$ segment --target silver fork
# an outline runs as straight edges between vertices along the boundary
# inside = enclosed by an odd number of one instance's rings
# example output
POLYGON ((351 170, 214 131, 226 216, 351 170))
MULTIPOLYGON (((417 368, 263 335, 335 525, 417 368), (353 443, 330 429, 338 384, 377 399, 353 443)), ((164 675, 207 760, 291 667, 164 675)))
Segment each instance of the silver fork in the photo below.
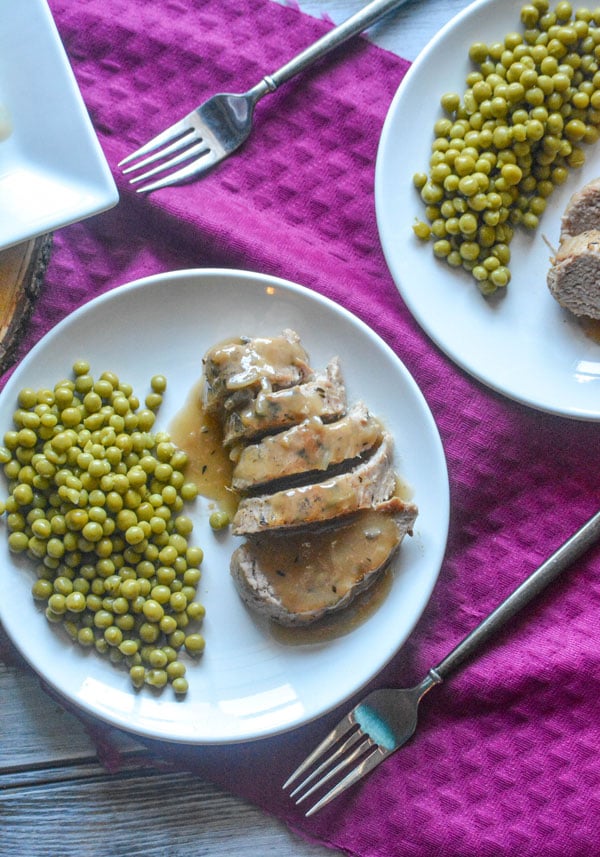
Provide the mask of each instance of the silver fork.
POLYGON ((364 30, 389 12, 404 4, 407 0, 373 0, 368 5, 317 41, 271 75, 267 75, 255 86, 243 94, 217 94, 123 159, 118 166, 124 167, 123 173, 134 172, 152 164, 156 165, 129 180, 131 184, 140 183, 161 173, 167 173, 164 177, 139 187, 137 192, 147 192, 194 178, 202 174, 238 149, 251 133, 254 107, 263 97, 346 41, 364 30), (177 165, 186 163, 181 168, 172 171, 177 165))
POLYGON ((332 780, 337 782, 305 813, 309 817, 354 784, 407 742, 416 730, 418 705, 425 694, 451 674, 501 627, 597 541, 600 536, 600 512, 598 512, 536 570, 435 667, 431 669, 419 684, 409 689, 382 689, 373 691, 346 715, 315 750, 304 760, 283 785, 284 791, 304 777, 290 794, 298 804, 322 791, 324 786, 332 780), (342 774, 350 766, 350 772, 342 774))

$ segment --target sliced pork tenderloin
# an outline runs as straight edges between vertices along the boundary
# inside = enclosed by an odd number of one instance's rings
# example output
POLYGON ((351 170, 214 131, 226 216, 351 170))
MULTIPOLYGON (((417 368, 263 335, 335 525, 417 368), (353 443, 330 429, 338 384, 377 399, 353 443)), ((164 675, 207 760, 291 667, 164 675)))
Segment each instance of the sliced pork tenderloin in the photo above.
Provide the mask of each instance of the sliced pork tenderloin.
POLYGON ((600 230, 589 230, 562 241, 552 265, 547 274, 547 284, 551 293, 560 305, 577 316, 582 316, 600 319, 600 230))
POLYGON ((210 349, 203 358, 205 384, 204 389, 204 408, 211 413, 222 409, 229 410, 241 401, 247 401, 259 392, 288 387, 301 383, 313 374, 307 354, 300 342, 300 338, 294 331, 285 329, 280 336, 265 338, 240 337, 223 342, 210 349))
POLYGON ((326 423, 342 417, 346 410, 346 390, 338 358, 332 358, 324 372, 315 373, 312 378, 304 383, 283 389, 260 393, 248 403, 226 415, 223 428, 224 444, 230 447, 236 444, 253 442, 262 437, 288 428, 301 422, 310 417, 319 417, 326 423))
POLYGON ((326 423, 318 416, 313 416, 287 430, 265 437, 261 442, 244 447, 233 471, 232 485, 235 491, 242 492, 254 490, 273 482, 328 469, 360 457, 379 444, 383 435, 381 423, 371 414, 364 403, 359 402, 352 407, 344 417, 332 423, 326 423))
POLYGON ((359 513, 342 525, 319 532, 280 536, 271 534, 254 537, 240 546, 232 555, 230 570, 238 593, 250 609, 284 626, 305 626, 345 608, 376 581, 388 567, 405 535, 411 534, 418 512, 416 505, 394 498, 369 511, 359 513))
POLYGON ((579 190, 573 193, 565 209, 561 223, 561 240, 592 230, 600 229, 600 178, 592 181, 579 190))
POLYGON ((245 535, 283 528, 304 527, 333 520, 378 505, 393 496, 396 491, 398 478, 393 467, 393 437, 384 431, 381 443, 371 456, 346 472, 322 481, 241 500, 232 523, 232 532, 237 535, 245 535))

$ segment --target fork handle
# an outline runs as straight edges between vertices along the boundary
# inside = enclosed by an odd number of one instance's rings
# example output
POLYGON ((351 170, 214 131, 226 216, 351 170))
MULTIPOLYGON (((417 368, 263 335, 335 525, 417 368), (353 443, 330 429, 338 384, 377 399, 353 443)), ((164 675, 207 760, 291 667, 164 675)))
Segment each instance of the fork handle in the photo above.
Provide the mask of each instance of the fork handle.
POLYGON ((305 69, 343 43, 366 29, 389 12, 409 1, 407 0, 373 0, 368 5, 326 34, 278 70, 267 76, 261 82, 261 95, 274 90, 286 81, 305 69))
POLYGON ((435 667, 434 672, 443 680, 472 655, 501 627, 514 616, 531 600, 545 589, 549 583, 587 551, 600 537, 600 510, 559 548, 486 618, 435 667))

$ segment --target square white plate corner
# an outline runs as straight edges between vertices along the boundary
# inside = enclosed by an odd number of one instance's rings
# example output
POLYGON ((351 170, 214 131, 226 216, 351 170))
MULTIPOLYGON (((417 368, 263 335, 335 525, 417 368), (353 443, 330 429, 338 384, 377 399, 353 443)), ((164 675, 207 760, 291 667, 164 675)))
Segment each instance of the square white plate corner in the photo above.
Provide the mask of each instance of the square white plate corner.
POLYGON ((7 113, 11 127, 10 135, 0 142, 0 250, 109 209, 118 202, 118 191, 101 148, 46 0, 29 0, 25 3, 0 0, 0 103, 7 113))

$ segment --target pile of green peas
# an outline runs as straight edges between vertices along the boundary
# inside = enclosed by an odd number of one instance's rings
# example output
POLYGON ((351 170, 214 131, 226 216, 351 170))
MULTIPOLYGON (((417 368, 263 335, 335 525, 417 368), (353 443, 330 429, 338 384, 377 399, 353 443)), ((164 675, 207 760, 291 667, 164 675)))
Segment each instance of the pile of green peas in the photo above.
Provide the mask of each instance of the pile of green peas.
POLYGON ((32 587, 32 597, 44 607, 47 620, 61 625, 72 640, 127 668, 134 688, 171 686, 176 695, 187 693, 186 667, 180 658, 182 651, 196 657, 204 651, 205 640, 198 631, 206 609, 196 600, 203 550, 189 543, 194 524, 184 513, 184 504, 197 496, 197 487, 183 476, 188 456, 173 444, 167 432, 151 432, 168 383, 162 375, 153 376, 143 406, 130 386, 108 370, 95 380, 86 361, 75 363, 72 377, 58 382, 53 389, 21 389, 13 416, 13 427, 4 434, 0 457, 10 490, 4 505, 10 550, 34 561, 37 577, 32 587))
POLYGON ((416 173, 413 180, 425 205, 426 220, 417 220, 412 229, 418 238, 433 241, 433 254, 455 268, 462 267, 472 275, 484 296, 506 287, 510 280, 510 244, 517 226, 535 231, 553 189, 566 181, 570 170, 581 167, 586 160, 582 145, 596 142, 600 135, 600 9, 579 8, 574 12, 570 3, 562 0, 551 10, 548 0, 531 0, 520 11, 522 31, 507 34, 502 43, 473 43, 468 54, 474 68, 465 80, 467 88, 462 97, 455 93, 445 93, 440 100, 444 115, 435 124, 428 174, 416 173))

